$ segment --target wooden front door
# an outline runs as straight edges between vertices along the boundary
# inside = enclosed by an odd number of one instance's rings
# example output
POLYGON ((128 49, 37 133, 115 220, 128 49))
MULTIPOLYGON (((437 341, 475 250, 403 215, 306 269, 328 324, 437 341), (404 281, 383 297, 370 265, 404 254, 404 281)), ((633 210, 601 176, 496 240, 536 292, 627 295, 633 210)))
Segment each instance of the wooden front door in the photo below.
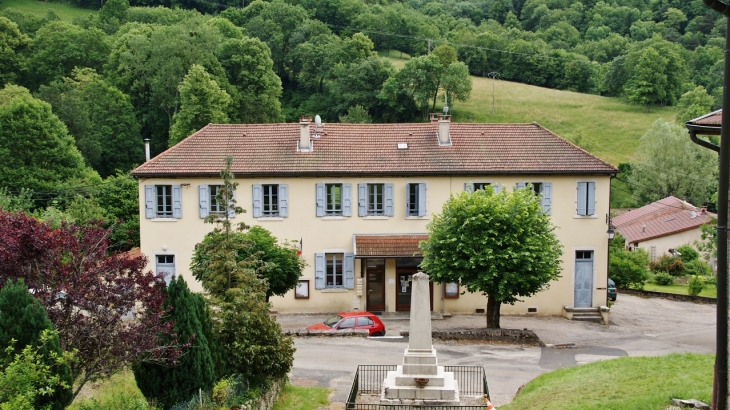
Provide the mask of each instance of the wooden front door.
POLYGON ((380 259, 373 260, 368 258, 367 260, 363 261, 366 265, 367 285, 366 307, 368 311, 385 311, 385 267, 384 260, 380 259))
MULTIPOLYGON (((414 274, 418 272, 418 269, 414 268, 398 268, 396 278, 396 311, 410 311, 411 304, 412 286, 411 279, 414 274)), ((430 309, 433 310, 433 283, 429 281, 429 289, 430 309)))

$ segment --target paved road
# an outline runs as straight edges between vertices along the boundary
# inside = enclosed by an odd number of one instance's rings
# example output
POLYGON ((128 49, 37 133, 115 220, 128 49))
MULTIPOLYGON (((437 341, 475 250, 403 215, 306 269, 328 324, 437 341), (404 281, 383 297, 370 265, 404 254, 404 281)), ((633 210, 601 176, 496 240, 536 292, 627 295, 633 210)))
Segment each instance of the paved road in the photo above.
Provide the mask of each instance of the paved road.
MULTIPOLYGON (((566 320, 558 317, 527 317, 505 316, 501 322, 502 328, 525 328, 533 330, 547 346, 543 348, 493 344, 434 342, 440 365, 477 365, 486 367, 492 400, 497 406, 511 401, 520 386, 542 373, 559 368, 622 356, 642 356, 663 355, 675 352, 715 353, 715 306, 620 295, 618 302, 611 310, 610 326, 566 320)), ((296 384, 328 386, 335 390, 330 398, 333 403, 332 409, 341 408, 337 403, 346 401, 357 364, 401 364, 407 340, 398 338, 296 338, 297 349, 291 380, 296 384)), ((434 329, 451 328, 482 327, 486 323, 483 315, 456 315, 450 318, 432 321, 434 329)), ((278 315, 284 329, 300 328, 302 322, 316 323, 323 315, 278 315)), ((409 327, 408 320, 390 320, 385 322, 389 336, 409 327)))

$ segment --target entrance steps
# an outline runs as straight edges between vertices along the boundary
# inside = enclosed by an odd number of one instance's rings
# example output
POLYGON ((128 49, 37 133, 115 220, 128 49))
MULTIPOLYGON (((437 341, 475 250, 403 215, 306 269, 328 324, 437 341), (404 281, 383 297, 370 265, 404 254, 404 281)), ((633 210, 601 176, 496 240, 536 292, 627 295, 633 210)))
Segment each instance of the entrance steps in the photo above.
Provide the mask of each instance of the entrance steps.
POLYGON ((603 306, 599 307, 592 307, 578 308, 570 306, 564 306, 563 311, 565 317, 569 320, 585 321, 594 322, 605 324, 608 324, 608 316, 609 308, 603 306))

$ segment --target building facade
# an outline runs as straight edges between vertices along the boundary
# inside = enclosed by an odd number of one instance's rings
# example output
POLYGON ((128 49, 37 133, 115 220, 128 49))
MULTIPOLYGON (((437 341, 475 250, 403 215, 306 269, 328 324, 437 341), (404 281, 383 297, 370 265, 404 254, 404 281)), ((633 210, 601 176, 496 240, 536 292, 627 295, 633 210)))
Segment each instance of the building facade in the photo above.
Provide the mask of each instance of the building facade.
MULTIPOLYGON (((301 256, 308 263, 298 287, 284 296, 270 298, 274 309, 281 312, 333 312, 353 309, 390 312, 410 310, 410 278, 417 272, 421 257, 417 243, 427 239, 427 225, 449 197, 465 190, 482 189, 506 190, 531 189, 540 195, 544 211, 549 214, 563 247, 562 277, 534 296, 512 306, 502 306, 503 314, 561 314, 563 305, 594 307, 606 304, 607 246, 610 176, 618 170, 536 124, 453 124, 443 115, 430 123, 406 124, 320 124, 304 119, 298 124, 209 125, 132 172, 139 179, 141 250, 149 259, 149 269, 182 275, 194 290, 203 290, 190 274, 189 267, 194 247, 213 226, 202 222, 206 215, 220 210, 214 198, 226 157, 231 155, 238 184, 235 200, 247 211, 233 220, 264 227, 281 240, 293 240, 301 244, 301 256)), ((431 309, 451 313, 475 313, 486 309, 486 296, 467 293, 457 284, 431 284, 431 309)))

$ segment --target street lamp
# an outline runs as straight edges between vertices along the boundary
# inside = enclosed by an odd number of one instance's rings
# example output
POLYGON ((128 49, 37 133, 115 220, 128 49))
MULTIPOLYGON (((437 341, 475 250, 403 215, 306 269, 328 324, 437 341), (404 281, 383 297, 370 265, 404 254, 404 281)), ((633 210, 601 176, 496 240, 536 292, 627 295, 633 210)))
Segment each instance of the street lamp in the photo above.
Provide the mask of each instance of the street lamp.
POLYGON ((610 240, 614 239, 615 235, 615 230, 613 226, 611 225, 610 224, 607 233, 609 241, 610 240))

